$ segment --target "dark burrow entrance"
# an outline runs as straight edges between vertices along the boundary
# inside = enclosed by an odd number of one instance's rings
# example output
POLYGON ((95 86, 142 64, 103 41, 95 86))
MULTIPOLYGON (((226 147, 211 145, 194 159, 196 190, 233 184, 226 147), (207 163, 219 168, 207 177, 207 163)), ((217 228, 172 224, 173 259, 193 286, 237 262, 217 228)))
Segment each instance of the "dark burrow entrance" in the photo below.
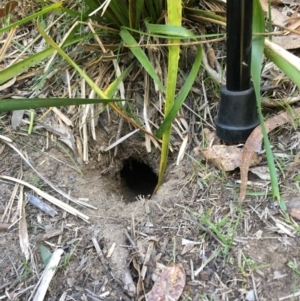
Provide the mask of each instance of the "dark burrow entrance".
MULTIPOLYGON (((129 158, 123 161, 123 167, 120 172, 123 193, 128 195, 128 193, 135 197, 139 195, 146 196, 151 195, 153 192, 158 180, 158 177, 151 167, 145 163, 137 160, 133 157, 129 157, 129 158)), ((134 201, 134 199, 131 200, 134 201)))

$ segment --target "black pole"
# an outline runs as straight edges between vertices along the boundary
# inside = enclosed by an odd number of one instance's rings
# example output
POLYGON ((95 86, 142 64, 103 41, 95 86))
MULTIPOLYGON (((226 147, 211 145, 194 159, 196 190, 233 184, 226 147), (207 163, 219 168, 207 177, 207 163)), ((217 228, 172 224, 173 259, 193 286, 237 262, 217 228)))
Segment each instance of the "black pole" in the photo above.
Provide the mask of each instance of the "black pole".
POLYGON ((251 83, 251 64, 252 30, 253 0, 227 0, 227 67, 226 86, 221 88, 221 95, 219 112, 215 122, 217 135, 223 140, 229 142, 245 142, 252 131, 259 123, 256 106, 256 98, 251 83))
POLYGON ((252 23, 253 1, 249 0, 239 1, 241 0, 228 0, 227 3, 227 79, 227 89, 231 91, 242 91, 250 88, 250 80, 251 50, 252 28, 252 23))

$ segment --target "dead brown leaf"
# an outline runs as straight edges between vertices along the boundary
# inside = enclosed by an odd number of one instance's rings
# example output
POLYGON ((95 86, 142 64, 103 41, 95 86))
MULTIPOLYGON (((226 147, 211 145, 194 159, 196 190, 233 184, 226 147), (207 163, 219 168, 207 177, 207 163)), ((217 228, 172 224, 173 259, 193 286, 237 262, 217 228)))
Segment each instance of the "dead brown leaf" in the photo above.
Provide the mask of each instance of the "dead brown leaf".
MULTIPOLYGON (((195 154, 200 153, 207 161, 212 163, 218 168, 224 171, 231 171, 241 166, 241 162, 243 149, 235 145, 214 145, 204 149, 201 147, 197 147, 193 150, 195 154)), ((258 164, 262 159, 255 153, 252 154, 250 162, 249 161, 250 166, 254 166, 258 164)))
POLYGON ((209 145, 216 144, 220 144, 220 139, 217 137, 215 132, 214 131, 210 131, 208 128, 204 128, 203 130, 203 134, 206 142, 208 146, 209 145))
POLYGON ((181 263, 176 264, 172 263, 166 267, 162 273, 160 274, 148 296, 147 301, 161 301, 174 300, 174 301, 178 300, 182 293, 185 285, 186 279, 185 271, 181 263))
POLYGON ((274 36, 273 38, 273 42, 285 49, 287 50, 291 49, 295 49, 300 48, 300 36, 295 34, 291 34, 293 35, 283 36, 274 36))
POLYGON ((216 59, 214 49, 212 47, 208 47, 207 52, 207 56, 208 62, 211 68, 214 69, 215 69, 215 61, 216 59))
MULTIPOLYGON (((242 155, 242 160, 240 170, 241 168, 241 180, 240 201, 243 201, 245 199, 247 186, 248 174, 249 168, 251 163, 251 159, 253 155, 256 151, 259 146, 262 142, 263 137, 260 125, 254 129, 254 130, 249 137, 245 143, 242 155)), ((285 111, 281 111, 276 115, 265 122, 265 125, 267 133, 284 124, 289 122, 292 123, 294 122, 293 118, 290 114, 285 111)), ((300 113, 300 108, 294 110, 294 115, 300 113)))
POLYGON ((288 21, 288 27, 289 27, 297 31, 298 30, 300 25, 300 21, 298 15, 298 7, 289 18, 288 21))
POLYGON ((300 220, 300 198, 294 198, 292 199, 286 203, 287 209, 286 211, 294 218, 300 220))
POLYGON ((300 220, 300 209, 298 208, 296 209, 294 208, 286 211, 293 217, 299 220, 300 220))
POLYGON ((9 1, 11 2, 7 2, 5 6, 0 8, 0 18, 6 17, 8 15, 18 6, 18 1, 9 1))
MULTIPOLYGON (((294 97, 291 97, 278 99, 274 99, 267 97, 263 97, 262 100, 262 105, 265 107, 269 107, 271 108, 278 107, 282 106, 283 107, 286 105, 291 105, 295 103, 300 101, 300 97, 298 96, 294 97)), ((299 46, 300 48, 300 45, 299 46)))
MULTIPOLYGON (((286 21, 288 17, 284 15, 278 10, 273 7, 271 7, 271 10, 272 22, 282 26, 284 26, 286 25, 286 21)), ((260 0, 260 2, 264 11, 264 12, 268 14, 269 7, 268 4, 268 0, 260 0)))
MULTIPOLYGON (((213 163, 216 167, 224 171, 231 171, 241 166, 242 148, 235 145, 219 145, 220 141, 215 132, 213 132, 206 128, 202 131, 205 138, 205 140, 209 146, 206 149, 201 146, 195 147, 193 150, 195 157, 203 156, 208 162, 213 163)), ((252 157, 250 162, 250 166, 254 166, 258 164, 262 159, 255 153, 252 157)))

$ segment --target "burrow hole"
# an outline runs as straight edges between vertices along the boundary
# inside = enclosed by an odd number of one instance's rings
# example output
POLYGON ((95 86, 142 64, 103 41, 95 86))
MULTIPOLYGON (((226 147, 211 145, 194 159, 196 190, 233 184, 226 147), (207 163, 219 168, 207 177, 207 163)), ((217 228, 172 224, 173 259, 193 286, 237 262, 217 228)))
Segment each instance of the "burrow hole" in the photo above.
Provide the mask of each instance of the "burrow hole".
POLYGON ((140 195, 145 196, 152 195, 158 180, 158 176, 157 175, 150 166, 145 163, 138 160, 133 157, 129 157, 129 158, 123 161, 123 167, 120 172, 122 186, 121 189, 123 194, 125 198, 128 197, 133 201, 135 201, 131 198, 140 195))

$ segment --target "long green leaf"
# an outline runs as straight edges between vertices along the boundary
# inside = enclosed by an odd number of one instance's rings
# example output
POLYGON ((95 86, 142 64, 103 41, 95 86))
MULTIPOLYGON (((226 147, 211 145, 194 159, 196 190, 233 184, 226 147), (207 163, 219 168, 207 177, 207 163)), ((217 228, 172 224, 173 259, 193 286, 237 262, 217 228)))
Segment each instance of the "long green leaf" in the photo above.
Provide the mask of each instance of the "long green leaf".
POLYGON ((81 21, 83 21, 89 18, 88 14, 87 12, 75 11, 75 10, 63 7, 61 7, 60 11, 64 12, 73 17, 79 17, 81 21))
POLYGON ((199 70, 201 66, 202 56, 202 47, 199 46, 198 49, 194 63, 190 72, 187 78, 186 79, 184 84, 177 96, 171 109, 169 113, 165 117, 163 122, 155 134, 157 138, 161 138, 163 134, 171 125, 181 107, 190 91, 193 84, 198 74, 199 70))
POLYGON ((125 43, 129 46, 131 46, 130 49, 131 51, 154 81, 157 84, 161 91, 165 92, 165 89, 158 76, 153 66, 148 58, 144 52, 133 37, 129 32, 128 30, 122 29, 121 28, 120 35, 121 37, 125 43))
POLYGON ((166 3, 166 1, 158 0, 152 0, 154 1, 149 1, 147 2, 152 2, 154 7, 155 7, 156 17, 158 19, 154 20, 157 21, 161 16, 162 18, 162 16, 164 12, 164 3, 166 3))
POLYGON ((161 34, 165 35, 169 37, 182 38, 195 38, 195 35, 189 30, 185 28, 180 26, 168 25, 162 25, 152 24, 147 21, 150 21, 146 19, 145 22, 145 24, 148 30, 151 34, 161 34))
MULTIPOLYGON (((145 32, 138 30, 133 29, 129 27, 125 27, 125 26, 121 28, 124 29, 131 31, 130 32, 136 33, 139 35, 149 36, 153 37, 162 38, 166 38, 170 39, 175 38, 179 38, 183 40, 188 40, 193 39, 197 40, 205 38, 212 38, 225 37, 225 33, 204 34, 198 35, 193 35, 191 38, 191 36, 186 34, 179 36, 174 35, 173 33, 169 35, 165 34, 157 34, 153 32, 145 32), (183 36, 186 35, 188 36, 183 36)), ((161 25, 164 26, 168 26, 166 27, 167 29, 169 25, 161 25)), ((183 27, 178 27, 181 28, 183 27)))
POLYGON ((33 55, 28 58, 21 61, 12 65, 4 70, 0 71, 0 84, 2 84, 14 77, 22 73, 27 70, 31 67, 39 63, 43 60, 51 55, 54 51, 51 47, 33 55))
MULTIPOLYGON (((167 88, 166 90, 165 109, 164 113, 166 117, 171 110, 174 103, 175 94, 177 81, 178 65, 180 52, 180 45, 179 47, 180 40, 174 39, 170 39, 168 44, 177 44, 175 45, 169 46, 168 67, 167 83, 166 84, 167 88)), ((169 148, 171 133, 171 124, 167 127, 165 127, 164 132, 162 136, 162 146, 160 163, 158 179, 158 182, 155 188, 155 193, 162 184, 167 164, 169 148)), ((181 26, 181 12, 182 14, 181 0, 168 0, 168 25, 175 26, 181 26)))
POLYGON ((92 10, 96 10, 99 6, 99 2, 96 0, 84 0, 84 1, 88 7, 92 10))
POLYGON ((107 104, 111 102, 122 101, 127 101, 123 99, 99 99, 93 98, 95 99, 72 98, 39 98, 37 99, 33 98, 28 99, 0 99, 0 112, 4 112, 17 110, 32 109, 51 107, 67 106, 72 105, 79 105, 95 103, 100 103, 107 104))
MULTIPOLYGON (((265 147, 267 156, 268 165, 270 173, 273 197, 280 200, 280 194, 277 176, 274 161, 273 155, 271 149, 270 144, 265 126, 261 107, 260 86, 261 70, 263 61, 264 41, 264 36, 256 36, 253 38, 252 49, 252 56, 251 71, 256 97, 258 110, 263 137, 265 147)), ((254 0, 253 13, 253 33, 260 33, 265 32, 265 27, 264 14, 259 0, 254 0)))
POLYGON ((137 0, 135 6, 136 4, 135 19, 135 28, 138 29, 139 29, 140 22, 141 18, 144 8, 144 4, 145 0, 139 0, 138 2, 137 0))
POLYGON ((121 74, 121 75, 116 78, 109 86, 105 91, 105 95, 106 94, 108 98, 112 98, 118 88, 120 84, 127 75, 132 68, 134 64, 135 63, 131 63, 121 74))
MULTIPOLYGON (((52 55, 55 50, 50 47, 40 52, 36 53, 25 59, 8 67, 5 69, 0 71, 0 85, 4 83, 14 77, 22 73, 41 62, 43 60, 52 55)), ((62 47, 63 48, 69 46, 85 39, 94 36, 91 34, 85 34, 72 39, 67 39, 67 40, 62 47)))
POLYGON ((215 13, 198 9, 188 7, 184 7, 184 11, 191 14, 192 15, 200 16, 203 17, 219 21, 221 22, 226 23, 226 18, 218 15, 215 13))
POLYGON ((129 9, 127 4, 125 1, 115 0, 111 0, 110 5, 109 3, 109 8, 118 19, 122 27, 123 26, 129 26, 129 9))
POLYGON ((156 9, 157 5, 153 2, 156 1, 157 3, 157 0, 152 0, 154 1, 146 1, 145 4, 146 9, 147 9, 148 15, 151 19, 151 22, 156 23, 158 19, 158 13, 156 9))
POLYGON ((266 40, 265 41, 265 55, 279 67, 279 69, 283 72, 300 88, 300 58, 287 51, 278 45, 270 41, 266 40))
POLYGON ((39 21, 38 20, 37 25, 38 29, 40 33, 45 40, 67 61, 86 81, 92 89, 96 92, 99 97, 103 99, 107 98, 107 97, 104 93, 88 76, 69 56, 49 37, 43 29, 39 21))

